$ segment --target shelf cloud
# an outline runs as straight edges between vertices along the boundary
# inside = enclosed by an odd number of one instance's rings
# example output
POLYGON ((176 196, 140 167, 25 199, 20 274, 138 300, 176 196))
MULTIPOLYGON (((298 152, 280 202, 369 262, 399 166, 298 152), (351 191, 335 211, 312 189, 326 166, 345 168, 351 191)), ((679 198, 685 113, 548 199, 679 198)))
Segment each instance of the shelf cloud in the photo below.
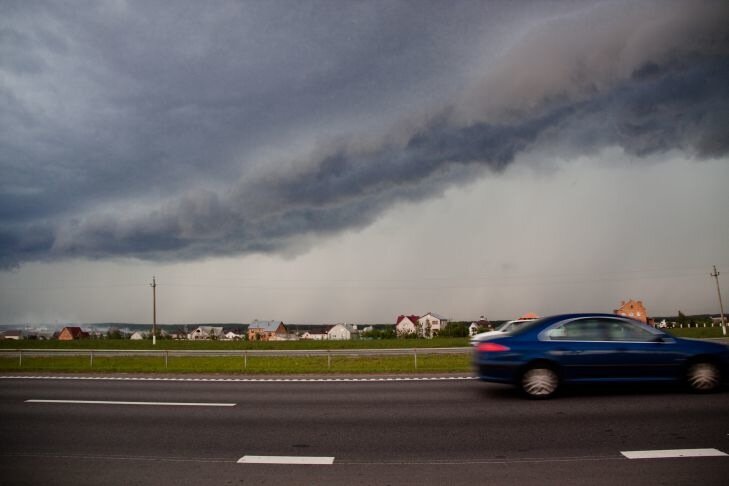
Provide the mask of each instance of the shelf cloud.
POLYGON ((569 158, 616 146, 637 159, 676 149, 696 159, 719 158, 729 153, 729 7, 723 2, 601 2, 558 5, 552 12, 542 3, 463 5, 462 12, 439 3, 218 2, 199 10, 195 1, 171 14, 156 2, 93 4, 73 15, 58 5, 14 3, 0 23, 0 98, 4 107, 0 116, 0 265, 7 270, 24 262, 129 257, 167 262, 238 254, 305 251, 312 238, 327 237, 369 225, 398 202, 425 200, 476 177, 496 177, 522 155, 547 151, 569 158))

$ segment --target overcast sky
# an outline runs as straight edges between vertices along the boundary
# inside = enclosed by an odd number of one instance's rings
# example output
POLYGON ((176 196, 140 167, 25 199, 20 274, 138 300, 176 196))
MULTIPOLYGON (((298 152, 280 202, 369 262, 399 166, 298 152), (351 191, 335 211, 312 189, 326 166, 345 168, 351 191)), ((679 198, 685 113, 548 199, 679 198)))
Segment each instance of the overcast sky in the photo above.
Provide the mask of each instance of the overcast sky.
POLYGON ((398 314, 440 313, 453 319, 509 319, 527 312, 611 311, 628 298, 643 300, 650 314, 719 313, 711 266, 729 276, 729 4, 723 1, 467 2, 287 1, 119 2, 0 1, 0 323, 151 322, 151 278, 156 275, 159 323, 229 322, 276 318, 287 322, 393 322, 398 314))

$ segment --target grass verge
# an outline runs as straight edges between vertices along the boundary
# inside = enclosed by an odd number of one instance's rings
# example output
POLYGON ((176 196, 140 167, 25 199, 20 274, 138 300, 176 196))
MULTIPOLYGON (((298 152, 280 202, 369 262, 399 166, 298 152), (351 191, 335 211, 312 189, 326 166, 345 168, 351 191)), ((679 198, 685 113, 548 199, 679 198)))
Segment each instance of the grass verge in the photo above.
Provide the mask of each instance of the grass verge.
POLYGON ((721 327, 717 326, 718 327, 705 327, 683 328, 676 328, 666 329, 669 333, 677 337, 696 338, 702 339, 705 338, 720 338, 725 337, 722 332, 721 327))
POLYGON ((77 349, 146 350, 303 350, 352 349, 394 349, 468 347, 468 338, 435 338, 433 339, 414 339, 346 340, 318 341, 310 340, 288 341, 201 341, 160 339, 154 347, 151 340, 134 341, 130 340, 106 339, 88 339, 69 341, 47 340, 0 340, 0 349, 77 349))
POLYGON ((416 364, 415 359, 409 356, 375 357, 326 356, 284 357, 207 357, 169 357, 166 363, 164 357, 93 357, 66 356, 52 357, 32 357, 14 358, 4 357, 0 358, 0 371, 113 372, 168 373, 302 374, 356 373, 470 372, 471 367, 469 354, 438 355, 418 355, 416 364))

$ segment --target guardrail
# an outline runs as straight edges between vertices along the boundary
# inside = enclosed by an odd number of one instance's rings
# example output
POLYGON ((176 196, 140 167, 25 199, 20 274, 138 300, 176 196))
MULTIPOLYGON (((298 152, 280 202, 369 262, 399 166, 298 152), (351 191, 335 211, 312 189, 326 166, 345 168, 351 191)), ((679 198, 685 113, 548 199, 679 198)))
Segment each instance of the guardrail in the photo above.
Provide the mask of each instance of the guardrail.
POLYGON ((23 358, 65 356, 74 357, 88 357, 91 368, 95 357, 157 357, 164 358, 165 368, 168 367, 169 359, 173 357, 239 357, 243 360, 244 369, 248 367, 248 357, 302 357, 327 356, 327 367, 331 368, 331 357, 396 356, 413 356, 414 366, 417 370, 417 356, 445 354, 470 354, 472 347, 461 347, 457 348, 398 348, 376 349, 342 349, 320 350, 121 350, 99 349, 88 350, 82 349, 4 349, 0 350, 0 357, 18 357, 19 367, 23 366, 23 358))

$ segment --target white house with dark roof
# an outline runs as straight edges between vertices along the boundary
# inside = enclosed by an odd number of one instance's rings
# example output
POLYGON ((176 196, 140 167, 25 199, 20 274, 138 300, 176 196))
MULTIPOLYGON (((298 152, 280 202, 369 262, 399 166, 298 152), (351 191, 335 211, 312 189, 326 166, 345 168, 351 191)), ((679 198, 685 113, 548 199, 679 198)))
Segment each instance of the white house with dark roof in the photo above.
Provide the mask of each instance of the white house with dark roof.
POLYGON ((228 331, 224 333, 223 338, 226 340, 241 340, 244 338, 244 334, 235 330, 228 330, 228 331))
POLYGON ((329 339, 328 332, 335 326, 327 325, 320 326, 316 326, 312 327, 307 330, 301 335, 301 339, 306 340, 325 340, 329 339))
POLYGON ((188 339, 193 340, 200 340, 221 339, 223 336, 223 327, 211 326, 200 326, 188 334, 188 339))

